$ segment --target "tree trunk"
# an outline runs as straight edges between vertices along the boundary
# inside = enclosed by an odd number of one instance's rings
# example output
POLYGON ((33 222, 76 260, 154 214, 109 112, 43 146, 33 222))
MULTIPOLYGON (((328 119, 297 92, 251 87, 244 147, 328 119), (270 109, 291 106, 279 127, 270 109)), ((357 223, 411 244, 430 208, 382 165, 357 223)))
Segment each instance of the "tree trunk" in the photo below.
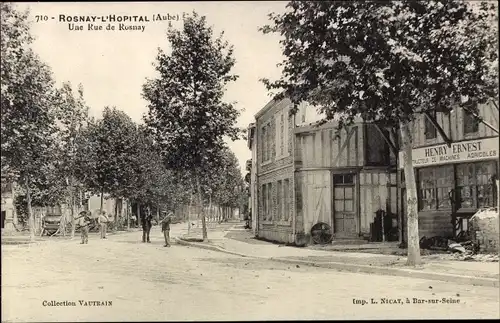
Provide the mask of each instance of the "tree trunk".
POLYGON ((160 201, 157 202, 156 217, 157 223, 159 223, 160 219, 160 201))
POLYGON ((209 198, 208 214, 208 216, 211 222, 213 222, 212 215, 212 196, 210 193, 209 198))
POLYGON ((137 226, 139 226, 141 213, 140 207, 140 203, 138 201, 137 204, 137 226))
POLYGON ((405 179, 407 206, 407 227, 408 253, 407 264, 410 266, 418 265, 422 263, 420 254, 419 239, 418 222, 417 191, 415 178, 412 161, 412 142, 409 123, 401 123, 401 134, 403 153, 403 158, 405 179))
POLYGON ((130 230, 130 221, 131 205, 128 203, 131 201, 127 200, 127 208, 126 213, 127 211, 126 215, 127 219, 127 230, 130 230))
POLYGON ((31 203, 31 198, 30 183, 29 176, 26 181, 26 196, 27 204, 28 222, 29 228, 30 240, 32 243, 35 239, 35 238, 34 215, 33 215, 31 203))
POLYGON ((100 207, 100 211, 102 214, 103 208, 103 199, 104 191, 104 187, 101 187, 101 192, 100 207))
POLYGON ((196 175, 196 182, 198 198, 199 206, 201 210, 202 226, 202 233, 203 241, 206 242, 208 238, 207 231, 205 215, 202 199, 201 188, 198 175, 196 175))
POLYGON ((75 211, 76 201, 74 198, 74 194, 72 190, 71 197, 71 206, 70 204, 71 210, 71 219, 72 223, 71 232, 71 239, 73 239, 75 235, 75 211))
POLYGON ((191 190, 190 200, 188 208, 187 216, 188 234, 188 235, 190 234, 191 222, 191 212, 193 200, 193 195, 191 190))

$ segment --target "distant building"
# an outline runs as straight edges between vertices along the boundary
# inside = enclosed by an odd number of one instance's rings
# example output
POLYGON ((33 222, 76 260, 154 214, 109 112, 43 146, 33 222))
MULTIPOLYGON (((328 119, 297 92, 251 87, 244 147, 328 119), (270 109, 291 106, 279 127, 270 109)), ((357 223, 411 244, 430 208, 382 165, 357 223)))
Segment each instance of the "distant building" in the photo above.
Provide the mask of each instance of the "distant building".
POLYGON ((15 197, 15 183, 11 181, 7 181, 2 178, 1 187, 1 229, 8 231, 15 231, 15 224, 17 224, 17 220, 14 201, 15 197))

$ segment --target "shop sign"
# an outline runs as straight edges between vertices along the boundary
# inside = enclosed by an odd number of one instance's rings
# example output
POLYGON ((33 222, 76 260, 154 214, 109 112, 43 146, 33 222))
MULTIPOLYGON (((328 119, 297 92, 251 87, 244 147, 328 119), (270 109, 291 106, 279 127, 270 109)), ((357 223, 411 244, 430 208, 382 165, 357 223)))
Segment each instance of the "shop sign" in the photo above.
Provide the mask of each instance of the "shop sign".
MULTIPOLYGON (((480 161, 490 159, 495 159, 499 157, 499 137, 494 138, 489 138, 458 142, 452 143, 450 148, 447 144, 418 148, 412 150, 413 167, 421 167, 435 165, 450 163, 480 161)), ((399 151, 399 167, 403 169, 403 152, 399 151)))

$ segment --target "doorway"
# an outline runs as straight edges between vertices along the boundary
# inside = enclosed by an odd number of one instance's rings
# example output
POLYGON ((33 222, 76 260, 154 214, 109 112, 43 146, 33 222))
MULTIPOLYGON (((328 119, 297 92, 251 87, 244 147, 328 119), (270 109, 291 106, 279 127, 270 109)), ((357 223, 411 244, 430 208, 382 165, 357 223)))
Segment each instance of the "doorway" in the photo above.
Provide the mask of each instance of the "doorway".
POLYGON ((358 229, 356 213, 355 178, 354 174, 333 174, 334 194, 333 195, 334 203, 334 232, 336 238, 352 238, 357 237, 358 229))

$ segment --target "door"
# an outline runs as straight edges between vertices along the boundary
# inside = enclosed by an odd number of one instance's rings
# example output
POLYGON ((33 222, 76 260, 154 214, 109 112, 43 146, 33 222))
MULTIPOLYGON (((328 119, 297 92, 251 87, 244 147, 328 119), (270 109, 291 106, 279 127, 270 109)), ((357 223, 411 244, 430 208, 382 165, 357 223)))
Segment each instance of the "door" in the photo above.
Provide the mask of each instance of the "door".
POLYGON ((354 174, 333 174, 334 194, 334 230, 336 238, 347 238, 356 237, 358 233, 357 222, 357 217, 355 205, 356 200, 355 195, 355 191, 354 174))

